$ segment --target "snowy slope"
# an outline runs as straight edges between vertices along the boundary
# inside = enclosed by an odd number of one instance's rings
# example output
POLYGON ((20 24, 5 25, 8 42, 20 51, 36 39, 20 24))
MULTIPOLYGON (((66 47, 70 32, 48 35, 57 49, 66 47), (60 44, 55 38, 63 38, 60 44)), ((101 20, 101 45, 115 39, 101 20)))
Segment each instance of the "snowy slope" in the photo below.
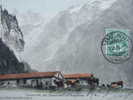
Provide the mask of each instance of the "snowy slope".
POLYGON ((132 100, 133 96, 132 91, 131 92, 129 91, 122 91, 124 92, 119 91, 115 92, 108 91, 104 91, 98 92, 96 91, 92 93, 88 92, 90 91, 86 92, 60 92, 54 93, 56 92, 50 92, 50 93, 44 90, 40 91, 41 90, 30 90, 30 89, 25 90, 19 89, 21 90, 17 89, 2 89, 0 92, 0 99, 3 100, 8 100, 10 98, 12 100, 16 99, 17 100, 23 99, 30 100, 45 100, 43 99, 50 100, 115 100, 113 99, 118 100, 132 100))
POLYGON ((43 17, 45 16, 43 16, 38 13, 34 13, 30 11, 29 11, 25 13, 21 13, 16 10, 12 13, 14 13, 16 15, 20 24, 20 26, 23 32, 26 44, 25 45, 25 49, 27 50, 30 44, 30 48, 33 48, 31 47, 35 45, 33 44, 37 44, 36 42, 38 41, 38 37, 42 30, 42 29, 44 26, 46 22, 45 18, 43 17))
MULTIPOLYGON (((43 27, 42 27, 37 36, 39 40, 40 41, 36 42, 33 41, 34 47, 30 47, 28 44, 29 48, 29 49, 24 52, 24 58, 28 61, 29 61, 33 68, 35 68, 41 71, 54 70, 61 70, 68 73, 73 72, 90 72, 95 74, 100 78, 102 82, 108 82, 120 80, 124 80, 126 85, 130 86, 133 82, 132 75, 133 68, 132 67, 133 63, 132 62, 133 59, 130 59, 129 61, 122 64, 117 64, 117 65, 109 63, 103 56, 100 49, 101 42, 105 34, 104 30, 106 27, 130 29, 132 33, 133 29, 132 28, 133 24, 132 13, 133 9, 132 4, 133 4, 133 0, 126 0, 128 1, 122 0, 89 0, 86 4, 74 7, 69 8, 64 11, 60 12, 53 18, 43 27)), ((35 33, 33 31, 33 35, 37 32, 35 30, 35 33)), ((131 38, 133 35, 133 34, 132 34, 131 34, 131 38)))

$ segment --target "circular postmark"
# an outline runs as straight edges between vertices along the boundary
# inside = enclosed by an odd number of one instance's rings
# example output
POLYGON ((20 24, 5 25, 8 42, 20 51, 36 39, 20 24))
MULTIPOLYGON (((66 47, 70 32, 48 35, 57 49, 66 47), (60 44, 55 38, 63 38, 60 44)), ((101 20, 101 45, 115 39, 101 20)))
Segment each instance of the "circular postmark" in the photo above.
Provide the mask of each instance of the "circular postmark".
POLYGON ((125 33, 121 31, 113 31, 109 32, 108 34, 106 34, 101 43, 101 48, 103 55, 109 62, 117 64, 122 63, 130 59, 130 58, 132 54, 133 45, 132 47, 132 41, 129 36, 125 33))

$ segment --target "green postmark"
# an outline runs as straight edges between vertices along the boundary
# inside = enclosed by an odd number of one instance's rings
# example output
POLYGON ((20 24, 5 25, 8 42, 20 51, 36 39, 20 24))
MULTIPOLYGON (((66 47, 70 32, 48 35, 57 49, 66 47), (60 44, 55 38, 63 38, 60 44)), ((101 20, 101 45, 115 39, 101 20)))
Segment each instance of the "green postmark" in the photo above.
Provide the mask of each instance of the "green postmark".
POLYGON ((130 32, 129 34, 129 30, 123 29, 105 29, 106 35, 103 40, 102 43, 102 51, 106 59, 111 62, 116 63, 120 63, 124 61, 125 61, 130 58, 132 50, 132 42, 130 38, 129 39, 130 32))

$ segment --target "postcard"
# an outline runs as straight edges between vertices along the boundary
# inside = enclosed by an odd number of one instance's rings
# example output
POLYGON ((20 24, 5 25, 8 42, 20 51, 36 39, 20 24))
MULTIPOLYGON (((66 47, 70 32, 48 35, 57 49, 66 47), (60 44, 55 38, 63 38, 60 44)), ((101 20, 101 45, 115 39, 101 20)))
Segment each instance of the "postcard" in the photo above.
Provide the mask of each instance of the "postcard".
POLYGON ((133 0, 0 0, 0 100, 132 100, 133 96, 133 59, 132 55, 133 51, 133 0))

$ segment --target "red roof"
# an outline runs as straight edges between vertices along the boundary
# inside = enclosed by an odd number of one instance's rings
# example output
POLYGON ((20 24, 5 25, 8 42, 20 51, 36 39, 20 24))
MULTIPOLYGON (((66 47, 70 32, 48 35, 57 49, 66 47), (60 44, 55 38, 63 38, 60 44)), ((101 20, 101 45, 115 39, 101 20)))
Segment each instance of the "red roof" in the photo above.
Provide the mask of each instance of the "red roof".
POLYGON ((30 78, 41 78, 45 77, 43 78, 52 77, 56 74, 61 72, 55 71, 57 72, 34 72, 28 73, 14 74, 6 74, 0 75, 0 79, 2 80, 3 79, 17 79, 30 78))
POLYGON ((93 74, 85 73, 78 73, 76 74, 66 74, 65 73, 64 78, 71 78, 69 79, 76 78, 88 78, 93 76, 93 74))

